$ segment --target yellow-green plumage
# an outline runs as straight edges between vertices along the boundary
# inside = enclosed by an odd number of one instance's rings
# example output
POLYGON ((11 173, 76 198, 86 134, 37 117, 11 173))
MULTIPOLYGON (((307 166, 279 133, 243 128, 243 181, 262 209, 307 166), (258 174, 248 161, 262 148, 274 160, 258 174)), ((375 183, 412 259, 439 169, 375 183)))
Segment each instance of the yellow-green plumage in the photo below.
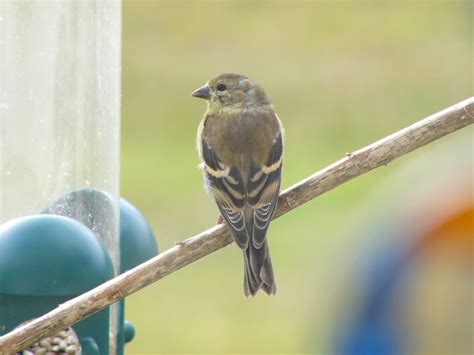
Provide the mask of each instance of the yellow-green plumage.
POLYGON ((192 95, 208 100, 208 107, 198 130, 197 143, 199 154, 203 162, 202 166, 208 191, 213 196, 237 243, 244 251, 245 268, 244 281, 244 291, 246 295, 255 295, 259 288, 270 294, 274 294, 276 289, 266 235, 267 229, 276 207, 280 186, 283 151, 283 131, 281 123, 263 89, 252 80, 242 75, 229 73, 220 75, 212 79, 203 87, 195 91, 192 95))

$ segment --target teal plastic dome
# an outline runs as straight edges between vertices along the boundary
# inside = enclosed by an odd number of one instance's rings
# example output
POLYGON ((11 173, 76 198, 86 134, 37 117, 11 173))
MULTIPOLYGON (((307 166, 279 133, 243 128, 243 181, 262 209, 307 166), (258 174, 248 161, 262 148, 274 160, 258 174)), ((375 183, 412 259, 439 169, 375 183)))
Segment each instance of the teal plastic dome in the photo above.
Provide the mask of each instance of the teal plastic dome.
POLYGON ((113 268, 111 260, 102 242, 96 237, 92 231, 82 224, 70 218, 53 215, 35 215, 12 220, 0 226, 0 294, 13 295, 62 296, 77 295, 98 285, 113 277, 113 268))
MULTIPOLYGON (((50 214, 61 215, 71 217, 80 222, 89 228, 104 241, 107 237, 104 233, 114 229, 113 220, 109 217, 114 215, 114 200, 109 194, 101 190, 95 189, 83 189, 67 193, 56 200, 52 204, 42 211, 43 214, 50 214)), ((142 263, 158 254, 158 246, 153 232, 151 227, 141 212, 125 199, 121 197, 120 201, 120 274, 142 263)))
POLYGON ((150 259, 158 254, 158 246, 153 232, 150 225, 140 211, 122 197, 120 200, 120 235, 121 265, 120 269, 122 273, 150 259))
POLYGON ((67 193, 52 202, 47 208, 42 211, 42 214, 51 214, 69 217, 81 223, 87 227, 103 241, 109 240, 111 231, 114 231, 116 227, 114 199, 110 194, 104 191, 96 189, 82 189, 67 193))

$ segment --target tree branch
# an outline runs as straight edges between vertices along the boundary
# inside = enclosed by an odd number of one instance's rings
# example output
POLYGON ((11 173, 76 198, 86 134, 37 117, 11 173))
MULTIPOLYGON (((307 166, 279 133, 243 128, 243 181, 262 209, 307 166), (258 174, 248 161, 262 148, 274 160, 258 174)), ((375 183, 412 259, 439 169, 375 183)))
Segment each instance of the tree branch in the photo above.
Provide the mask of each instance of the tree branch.
MULTIPOLYGON (((10 354, 22 350, 43 337, 52 335, 133 293, 138 291, 189 264, 232 243, 232 237, 226 226, 218 225, 188 239, 129 271, 59 306, 50 312, 0 337, 0 354, 10 354)), ((444 136, 471 124, 474 122, 474 97, 471 97, 355 152, 348 154, 338 161, 289 188, 281 193, 277 212, 275 218, 348 181, 380 166, 386 165, 393 160, 444 136)))

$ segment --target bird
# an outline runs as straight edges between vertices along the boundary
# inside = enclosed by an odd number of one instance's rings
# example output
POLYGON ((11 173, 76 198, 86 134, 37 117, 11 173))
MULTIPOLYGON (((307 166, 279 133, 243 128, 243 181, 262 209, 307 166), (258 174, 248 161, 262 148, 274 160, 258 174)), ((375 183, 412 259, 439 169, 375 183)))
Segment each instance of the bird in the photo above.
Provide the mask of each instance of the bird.
POLYGON ((242 249, 244 258, 244 279, 243 288, 245 297, 255 296, 260 289, 269 295, 276 295, 276 285, 267 237, 267 230, 277 207, 280 189, 284 151, 284 131, 281 121, 263 88, 251 79, 241 74, 231 73, 223 73, 212 78, 203 86, 194 91, 191 96, 207 100, 207 109, 198 127, 197 138, 197 147, 207 192, 215 201, 223 219, 228 226, 237 245, 242 249))

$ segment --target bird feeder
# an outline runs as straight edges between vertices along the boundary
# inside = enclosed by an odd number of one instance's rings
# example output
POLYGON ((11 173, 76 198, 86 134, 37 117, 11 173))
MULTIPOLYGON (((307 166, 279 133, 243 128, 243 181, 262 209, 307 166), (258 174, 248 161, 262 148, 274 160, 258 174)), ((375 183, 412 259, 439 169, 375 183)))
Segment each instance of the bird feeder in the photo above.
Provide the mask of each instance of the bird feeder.
MULTIPOLYGON (((0 153, 0 255, 0 296, 9 305, 0 314, 0 336, 26 320, 39 316, 64 301, 87 290, 120 273, 119 202, 119 160, 121 3, 117 1, 63 1, 59 2, 1 1, 0 6, 0 153), (37 216, 44 212, 52 215, 37 216)), ((89 332, 101 354, 118 354, 117 336, 119 329, 119 307, 115 305, 73 327, 79 335, 89 332)))

